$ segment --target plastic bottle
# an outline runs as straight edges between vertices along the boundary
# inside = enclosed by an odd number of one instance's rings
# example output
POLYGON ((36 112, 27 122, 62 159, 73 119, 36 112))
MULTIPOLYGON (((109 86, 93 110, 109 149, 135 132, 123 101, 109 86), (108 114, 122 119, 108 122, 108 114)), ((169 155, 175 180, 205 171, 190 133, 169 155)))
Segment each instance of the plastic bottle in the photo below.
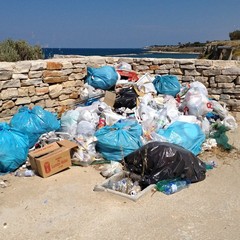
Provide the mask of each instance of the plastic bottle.
POLYGON ((29 170, 28 169, 24 170, 18 170, 15 174, 15 176, 22 177, 31 177, 35 175, 35 174, 33 170, 29 170))
POLYGON ((173 179, 175 180, 167 180, 159 181, 156 185, 156 189, 159 191, 163 192, 165 194, 169 195, 177 192, 183 189, 188 187, 189 183, 189 181, 185 180, 173 179))

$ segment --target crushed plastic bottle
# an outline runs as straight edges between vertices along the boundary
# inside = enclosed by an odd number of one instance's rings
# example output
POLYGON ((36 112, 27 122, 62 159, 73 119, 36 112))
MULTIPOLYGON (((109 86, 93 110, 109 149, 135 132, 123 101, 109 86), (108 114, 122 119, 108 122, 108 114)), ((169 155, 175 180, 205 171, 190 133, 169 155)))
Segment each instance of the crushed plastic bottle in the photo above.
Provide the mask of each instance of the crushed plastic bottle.
POLYGON ((33 177, 35 174, 33 170, 29 170, 27 169, 25 170, 19 170, 15 172, 15 176, 20 177, 33 177))
POLYGON ((189 181, 185 180, 174 179, 172 180, 165 180, 159 181, 156 185, 156 189, 159 191, 163 192, 165 194, 169 195, 177 192, 182 190, 183 189, 188 187, 190 183, 189 181))

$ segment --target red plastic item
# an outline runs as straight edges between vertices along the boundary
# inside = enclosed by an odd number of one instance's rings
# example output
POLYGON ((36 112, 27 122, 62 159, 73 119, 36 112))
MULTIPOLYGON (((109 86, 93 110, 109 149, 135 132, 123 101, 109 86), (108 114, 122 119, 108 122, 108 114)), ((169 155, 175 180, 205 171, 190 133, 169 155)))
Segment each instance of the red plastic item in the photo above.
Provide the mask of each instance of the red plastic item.
POLYGON ((139 79, 137 74, 135 73, 137 72, 132 71, 122 70, 118 70, 116 71, 120 74, 121 78, 126 79, 133 82, 139 81, 137 80, 139 79))

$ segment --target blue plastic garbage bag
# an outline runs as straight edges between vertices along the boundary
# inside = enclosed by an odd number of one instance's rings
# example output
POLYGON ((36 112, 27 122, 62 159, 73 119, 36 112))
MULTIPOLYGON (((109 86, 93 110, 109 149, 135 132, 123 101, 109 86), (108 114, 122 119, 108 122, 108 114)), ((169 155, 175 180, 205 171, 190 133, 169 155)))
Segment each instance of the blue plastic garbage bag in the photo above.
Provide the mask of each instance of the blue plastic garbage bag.
POLYGON ((158 94, 163 94, 170 95, 174 97, 176 96, 176 94, 180 92, 181 85, 180 84, 176 76, 170 75, 165 75, 163 76, 157 75, 154 80, 153 83, 156 90, 158 94))
POLYGON ((27 159, 28 149, 29 143, 28 136, 24 134, 20 131, 16 129, 11 127, 6 123, 0 123, 0 175, 11 172, 15 170, 21 166, 26 160, 27 159))
POLYGON ((40 106, 36 106, 32 109, 28 109, 30 108, 24 107, 20 108, 18 112, 12 118, 9 125, 27 134, 29 139, 29 148, 33 147, 38 140, 41 135, 48 132, 58 130, 60 127, 60 122, 54 114, 50 112, 45 110, 41 107, 40 106))
POLYGON ((118 78, 118 75, 114 67, 108 66, 102 66, 104 67, 97 68, 87 67, 87 76, 86 80, 88 84, 97 89, 107 90, 114 86, 115 85, 118 78))
POLYGON ((185 122, 177 121, 173 123, 166 129, 159 129, 158 134, 164 137, 168 142, 176 144, 181 146, 186 149, 190 150, 194 155, 198 155, 201 151, 201 148, 202 144, 205 140, 205 136, 200 127, 198 124, 185 122))
POLYGON ((141 125, 139 125, 137 121, 131 120, 121 120, 111 126, 106 126, 96 131, 95 135, 97 138, 96 150, 101 153, 106 160, 121 161, 123 157, 131 153, 137 149, 142 146, 142 142, 140 138, 142 134, 142 129, 141 125))

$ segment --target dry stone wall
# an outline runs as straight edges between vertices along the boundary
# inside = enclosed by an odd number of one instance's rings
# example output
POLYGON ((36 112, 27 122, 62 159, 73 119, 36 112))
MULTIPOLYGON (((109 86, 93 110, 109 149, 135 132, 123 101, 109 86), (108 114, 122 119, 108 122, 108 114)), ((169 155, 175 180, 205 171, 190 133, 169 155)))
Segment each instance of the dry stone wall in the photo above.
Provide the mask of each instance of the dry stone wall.
POLYGON ((0 120, 9 118, 16 113, 21 106, 33 107, 35 105, 40 105, 45 109, 54 112, 62 111, 64 106, 73 107, 79 100, 79 92, 87 74, 87 66, 96 67, 100 67, 106 65, 113 65, 123 61, 131 64, 133 70, 137 72, 140 76, 146 73, 153 75, 162 75, 169 74, 177 76, 181 83, 189 83, 193 81, 200 81, 207 87, 210 97, 225 103, 230 111, 235 112, 240 112, 240 61, 236 61, 188 59, 164 59, 142 58, 128 58, 106 57, 73 57, 65 56, 60 58, 47 60, 22 61, 14 63, 0 62, 0 120))

